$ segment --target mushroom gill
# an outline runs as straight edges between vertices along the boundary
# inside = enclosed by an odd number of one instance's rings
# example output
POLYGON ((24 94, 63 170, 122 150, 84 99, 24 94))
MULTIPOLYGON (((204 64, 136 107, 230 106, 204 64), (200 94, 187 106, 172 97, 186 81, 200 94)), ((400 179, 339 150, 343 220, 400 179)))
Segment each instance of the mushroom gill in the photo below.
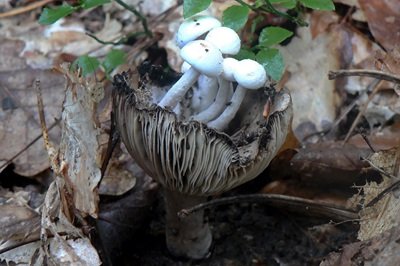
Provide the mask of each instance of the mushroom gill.
POLYGON ((248 92, 240 110, 236 116, 235 125, 230 127, 225 133, 215 131, 196 121, 182 121, 171 111, 162 108, 152 103, 150 97, 142 97, 149 94, 148 89, 150 80, 141 81, 141 87, 131 88, 129 84, 129 77, 127 73, 117 74, 114 80, 114 112, 117 129, 121 132, 121 137, 129 152, 146 173, 154 178, 165 187, 185 194, 196 195, 210 195, 227 191, 254 178, 266 168, 285 140, 291 117, 291 106, 289 101, 285 107, 273 108, 290 96, 285 92, 277 93, 274 97, 272 110, 268 119, 264 119, 262 109, 270 96, 263 91, 248 92))
POLYGON ((139 79, 137 73, 124 73, 114 76, 113 107, 113 120, 129 153, 147 174, 151 176, 165 188, 166 195, 167 219, 166 232, 168 248, 173 254, 193 258, 205 257, 211 243, 211 234, 201 214, 191 222, 180 221, 176 216, 176 212, 181 208, 205 201, 207 196, 227 191, 254 178, 264 170, 276 154, 286 138, 292 115, 291 99, 286 90, 276 93, 274 89, 268 88, 248 92, 245 97, 238 112, 224 132, 214 130, 199 122, 189 120, 190 114, 186 117, 178 117, 173 111, 157 106, 157 97, 171 87, 167 79, 176 80, 176 75, 167 73, 155 67, 151 67, 139 79), (266 102, 272 102, 268 117, 262 116, 266 102), (193 233, 197 227, 201 236, 193 233), (181 201, 181 206, 175 206, 181 201), (189 244, 196 241, 195 245, 189 244))

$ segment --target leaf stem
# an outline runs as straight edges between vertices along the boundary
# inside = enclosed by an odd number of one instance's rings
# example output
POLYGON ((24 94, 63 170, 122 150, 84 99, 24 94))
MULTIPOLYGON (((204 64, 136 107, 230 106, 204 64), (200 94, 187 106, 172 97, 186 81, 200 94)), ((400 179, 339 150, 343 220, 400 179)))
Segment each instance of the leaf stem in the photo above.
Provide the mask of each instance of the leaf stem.
POLYGON ((127 4, 121 0, 115 0, 115 2, 116 2, 120 5, 126 9, 130 11, 138 17, 138 18, 141 22, 144 29, 145 34, 149 37, 153 37, 153 35, 151 31, 149 30, 146 18, 137 10, 132 6, 127 4))

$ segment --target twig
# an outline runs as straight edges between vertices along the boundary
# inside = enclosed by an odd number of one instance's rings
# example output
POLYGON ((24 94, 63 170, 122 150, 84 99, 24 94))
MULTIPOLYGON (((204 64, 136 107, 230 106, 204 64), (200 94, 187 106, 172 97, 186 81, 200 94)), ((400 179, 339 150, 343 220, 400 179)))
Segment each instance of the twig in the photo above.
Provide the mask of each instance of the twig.
POLYGON ((359 217, 356 211, 342 208, 336 206, 319 203, 311 200, 290 196, 274 194, 251 194, 249 195, 242 195, 215 199, 202 204, 200 204, 190 208, 181 210, 178 214, 179 217, 183 218, 197 211, 222 205, 247 202, 248 203, 262 203, 280 205, 287 207, 291 207, 297 211, 302 210, 312 213, 326 216, 338 220, 354 220, 359 218, 359 217))
POLYGON ((42 130, 42 134, 46 150, 48 154, 50 161, 50 163, 51 167, 56 174, 59 174, 59 167, 56 161, 57 160, 56 155, 56 151, 52 145, 49 139, 48 130, 45 119, 43 102, 40 85, 40 81, 36 80, 34 84, 35 89, 37 94, 37 101, 39 116, 41 126, 42 130))
MULTIPOLYGON (((40 134, 29 143, 22 149, 16 154, 5 162, 4 164, 0 165, 0 169, 2 169, 2 168, 10 163, 20 155, 28 149, 37 141, 44 135, 40 134)), ((59 119, 55 119, 55 121, 49 126, 48 131, 49 131, 57 125, 58 125, 60 121, 59 119)))
POLYGON ((373 153, 377 152, 376 151, 373 147, 367 136, 366 137, 365 133, 361 132, 360 134, 363 139, 373 153))
POLYGON ((373 89, 367 100, 364 104, 361 109, 358 113, 355 119, 352 124, 352 125, 347 134, 343 142, 343 144, 347 143, 351 135, 358 123, 361 118, 364 114, 370 102, 380 89, 380 85, 382 84, 382 80, 375 80, 373 83, 373 89))
MULTIPOLYGON (((398 180, 385 189, 381 192, 373 199, 367 204, 366 203, 365 207, 370 207, 374 205, 378 202, 390 192, 391 192, 400 188, 400 180, 398 180)), ((369 165, 374 169, 383 175, 384 175, 392 179, 397 179, 397 177, 389 173, 388 173, 379 167, 369 160, 365 158, 361 158, 361 160, 368 162, 369 165)))
POLYGON ((350 70, 345 70, 329 71, 328 76, 330 80, 346 76, 365 76, 375 78, 382 80, 390 81, 391 82, 400 84, 400 77, 399 75, 395 75, 380 71, 374 70, 354 69, 350 70))
POLYGON ((123 37, 117 41, 116 42, 110 41, 105 41, 100 39, 94 35, 90 33, 86 32, 86 36, 87 35, 95 40, 101 44, 106 45, 116 45, 125 44, 130 38, 134 38, 142 35, 146 35, 146 32, 135 32, 123 37))
POLYGON ((99 186, 103 178, 110 160, 113 152, 116 146, 120 140, 120 136, 119 132, 116 127, 115 122, 115 118, 113 112, 111 112, 111 122, 110 133, 108 141, 107 148, 103 162, 101 168, 101 178, 99 182, 98 181, 99 186))
POLYGON ((308 26, 308 23, 299 18, 294 17, 289 15, 289 14, 282 12, 278 10, 271 4, 269 0, 264 0, 264 2, 266 6, 261 6, 260 8, 256 8, 255 6, 249 4, 242 0, 235 0, 235 1, 243 6, 245 6, 257 13, 261 12, 274 14, 281 17, 285 18, 299 25, 300 26, 308 26))
POLYGON ((43 6, 54 1, 55 0, 41 0, 43 1, 33 2, 32 4, 18 8, 13 9, 9 11, 2 13, 0 13, 0 19, 3 18, 9 17, 25 13, 35 9, 43 6))
POLYGON ((132 6, 127 4, 121 0, 115 0, 115 2, 116 2, 120 5, 126 9, 130 11, 138 17, 142 24, 144 30, 147 36, 151 37, 153 36, 152 32, 148 29, 148 26, 146 18, 138 11, 132 6))

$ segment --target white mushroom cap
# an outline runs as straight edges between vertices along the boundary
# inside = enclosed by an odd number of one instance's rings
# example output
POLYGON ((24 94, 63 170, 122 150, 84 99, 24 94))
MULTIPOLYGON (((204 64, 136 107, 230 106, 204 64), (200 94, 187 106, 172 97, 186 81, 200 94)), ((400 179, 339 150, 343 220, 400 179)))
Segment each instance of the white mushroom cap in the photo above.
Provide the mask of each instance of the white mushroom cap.
POLYGON ((202 35, 206 33, 212 29, 221 26, 221 22, 217 19, 213 17, 202 15, 197 15, 189 18, 184 21, 180 26, 177 33, 176 38, 177 45, 181 48, 187 44, 187 43, 196 39, 202 35))
POLYGON ((263 86, 267 80, 266 72, 263 66, 257 62, 253 60, 249 59, 245 59, 240 61, 239 61, 236 67, 236 71, 234 73, 234 77, 237 83, 241 86, 247 89, 257 89, 263 86))
POLYGON ((238 53, 240 49, 241 43, 240 38, 237 33, 233 30, 227 27, 219 27, 213 29, 206 35, 205 39, 215 45, 224 54, 234 55, 238 53))
POLYGON ((190 42, 181 49, 180 56, 195 69, 201 73, 209 76, 214 77, 219 76, 222 72, 222 65, 223 59, 222 54, 220 50, 210 43, 204 40, 198 40, 190 42))
POLYGON ((224 58, 222 65, 223 69, 222 75, 220 76, 226 80, 231 81, 235 81, 234 74, 234 72, 239 61, 233 58, 224 58))

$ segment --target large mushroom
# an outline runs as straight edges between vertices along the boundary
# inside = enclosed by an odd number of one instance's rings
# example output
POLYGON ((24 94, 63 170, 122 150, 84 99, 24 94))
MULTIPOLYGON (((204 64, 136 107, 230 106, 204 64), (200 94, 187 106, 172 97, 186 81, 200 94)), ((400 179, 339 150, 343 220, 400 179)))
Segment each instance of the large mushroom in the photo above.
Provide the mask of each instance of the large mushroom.
MULTIPOLYGON (((276 154, 286 138, 292 114, 290 95, 285 91, 275 92, 271 87, 247 92, 239 109, 229 127, 222 133, 196 121, 180 120, 173 111, 155 104, 150 96, 152 88, 157 85, 155 80, 148 80, 149 75, 142 77, 140 84, 131 84, 133 79, 126 72, 115 76, 113 98, 113 120, 128 151, 145 172, 161 184, 164 189, 166 212, 166 235, 167 247, 172 254, 189 258, 200 259, 207 256, 212 240, 211 232, 201 211, 183 219, 178 218, 177 213, 181 209, 190 207, 206 200, 208 196, 223 193, 254 178, 262 172, 276 154), (264 104, 270 100, 272 104, 268 117, 263 116, 264 104)), ((167 76, 166 72, 156 76, 167 76)))

